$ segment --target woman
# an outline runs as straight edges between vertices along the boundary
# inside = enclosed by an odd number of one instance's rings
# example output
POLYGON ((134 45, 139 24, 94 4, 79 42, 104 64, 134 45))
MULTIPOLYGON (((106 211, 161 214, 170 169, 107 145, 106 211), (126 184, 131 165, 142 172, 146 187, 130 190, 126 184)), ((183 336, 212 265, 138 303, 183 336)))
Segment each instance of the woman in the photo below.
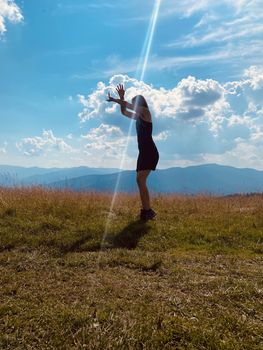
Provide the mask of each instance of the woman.
POLYGON ((137 161, 137 166, 136 168, 137 176, 136 180, 139 188, 142 205, 140 216, 140 218, 144 220, 152 219, 157 215, 150 207, 150 203, 149 192, 146 183, 147 176, 149 175, 151 170, 155 170, 159 159, 159 154, 156 146, 152 138, 152 120, 148 105, 144 97, 140 95, 134 97, 131 104, 124 100, 125 91, 123 85, 119 84, 116 89, 119 95, 120 99, 114 99, 109 92, 107 102, 115 102, 120 104, 122 114, 132 119, 136 119, 136 126, 138 145, 139 153, 137 161), (126 109, 132 110, 130 112, 126 109))

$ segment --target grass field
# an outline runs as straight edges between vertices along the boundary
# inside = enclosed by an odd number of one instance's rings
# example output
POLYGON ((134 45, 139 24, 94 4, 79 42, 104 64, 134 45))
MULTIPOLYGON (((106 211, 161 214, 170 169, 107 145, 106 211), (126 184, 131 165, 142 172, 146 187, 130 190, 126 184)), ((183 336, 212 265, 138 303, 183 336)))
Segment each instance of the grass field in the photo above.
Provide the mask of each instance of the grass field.
POLYGON ((263 349, 263 195, 239 195, 230 197, 158 195, 152 197, 151 205, 158 213, 157 220, 143 223, 138 220, 140 204, 138 195, 119 194, 110 219, 107 235, 103 237, 112 195, 107 194, 44 190, 40 188, 17 189, 0 189, 0 320, 0 349, 164 349, 246 349, 263 349))

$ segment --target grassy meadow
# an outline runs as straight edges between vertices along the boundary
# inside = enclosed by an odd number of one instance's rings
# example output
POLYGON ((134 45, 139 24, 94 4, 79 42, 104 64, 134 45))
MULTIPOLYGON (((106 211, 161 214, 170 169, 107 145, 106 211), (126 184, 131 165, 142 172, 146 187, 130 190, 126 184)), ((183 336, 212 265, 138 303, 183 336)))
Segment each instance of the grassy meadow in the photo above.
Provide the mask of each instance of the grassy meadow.
POLYGON ((151 205, 157 213, 157 219, 145 223, 138 219, 140 203, 138 194, 118 194, 113 211, 109 214, 112 195, 93 192, 79 193, 71 191, 46 190, 39 187, 26 188, 0 189, 0 349, 123 349, 127 350, 140 349, 193 349, 235 350, 263 349, 263 194, 218 197, 203 195, 195 196, 161 195, 152 196, 151 205), (109 217, 106 233, 104 228, 109 217))

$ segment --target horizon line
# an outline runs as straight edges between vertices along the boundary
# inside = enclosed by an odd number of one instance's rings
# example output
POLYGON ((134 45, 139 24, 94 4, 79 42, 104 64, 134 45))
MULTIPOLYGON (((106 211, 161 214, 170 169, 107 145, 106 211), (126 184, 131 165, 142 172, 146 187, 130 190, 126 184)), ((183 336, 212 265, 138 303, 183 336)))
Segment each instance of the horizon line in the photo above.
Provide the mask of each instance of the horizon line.
MULTIPOLYGON (((92 167, 85 165, 81 165, 69 167, 50 167, 30 166, 28 167, 20 165, 8 164, 0 164, 0 167, 3 166, 18 167, 26 169, 36 168, 49 170, 47 169, 59 169, 57 170, 70 169, 79 168, 81 167, 93 169, 113 169, 121 172, 124 171, 135 171, 135 169, 122 169, 115 167, 92 167)), ((204 163, 200 164, 182 166, 173 166, 165 168, 159 168, 154 171, 162 170, 166 170, 176 168, 182 168, 197 167, 210 165, 214 165, 222 167, 229 167, 239 169, 250 169, 259 171, 263 171, 263 169, 257 169, 252 167, 248 167, 242 166, 244 167, 239 167, 231 165, 214 163, 204 163)))

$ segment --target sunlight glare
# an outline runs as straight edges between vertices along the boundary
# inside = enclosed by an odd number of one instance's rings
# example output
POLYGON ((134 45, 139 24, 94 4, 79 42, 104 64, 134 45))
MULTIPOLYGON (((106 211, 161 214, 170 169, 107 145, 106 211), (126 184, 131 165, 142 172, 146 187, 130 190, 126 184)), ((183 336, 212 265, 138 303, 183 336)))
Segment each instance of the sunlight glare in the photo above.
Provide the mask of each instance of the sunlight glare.
MULTIPOLYGON (((160 8, 161 2, 163 0, 155 0, 154 8, 152 14, 150 22, 148 28, 146 37, 144 43, 137 69, 135 77, 139 80, 142 81, 144 78, 148 63, 149 59, 149 55, 151 50, 155 30, 160 8)), ((103 245, 106 236, 108 232, 109 225, 113 214, 113 210, 115 202, 119 184, 121 175, 121 171, 118 174, 116 183, 109 211, 101 244, 101 250, 103 250, 103 245)), ((133 120, 131 119, 129 127, 128 135, 127 140, 124 151, 123 151, 121 159, 120 168, 122 171, 126 155, 130 137, 133 124, 133 120)))

